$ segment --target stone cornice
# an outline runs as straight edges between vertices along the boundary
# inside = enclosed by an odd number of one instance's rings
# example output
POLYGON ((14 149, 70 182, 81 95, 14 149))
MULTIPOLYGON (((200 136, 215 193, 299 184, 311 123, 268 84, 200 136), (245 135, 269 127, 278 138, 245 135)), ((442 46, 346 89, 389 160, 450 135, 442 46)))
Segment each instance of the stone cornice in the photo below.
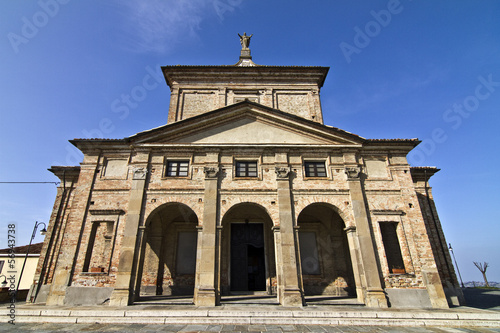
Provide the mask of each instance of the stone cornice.
POLYGON ((213 83, 220 82, 235 84, 246 82, 258 82, 262 84, 270 83, 275 84, 310 84, 317 85, 320 89, 323 85, 330 67, 290 66, 222 66, 162 66, 162 71, 164 75, 166 82, 171 88, 177 85, 181 85, 187 83, 191 84, 195 82, 205 85, 213 86, 213 83))
POLYGON ((99 215, 122 215, 126 212, 124 210, 118 209, 92 209, 94 210, 89 210, 89 213, 94 216, 99 215))
POLYGON ((407 214, 403 211, 399 210, 371 210, 371 213, 374 215, 399 215, 401 216, 407 214))

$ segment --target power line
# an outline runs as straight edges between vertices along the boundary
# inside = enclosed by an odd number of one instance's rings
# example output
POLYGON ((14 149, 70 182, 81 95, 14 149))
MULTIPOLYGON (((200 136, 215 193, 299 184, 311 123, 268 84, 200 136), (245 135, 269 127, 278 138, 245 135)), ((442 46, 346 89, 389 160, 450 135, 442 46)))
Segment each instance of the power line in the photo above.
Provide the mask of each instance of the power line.
POLYGON ((2 184, 46 184, 48 183, 58 185, 61 183, 59 182, 0 182, 2 184))

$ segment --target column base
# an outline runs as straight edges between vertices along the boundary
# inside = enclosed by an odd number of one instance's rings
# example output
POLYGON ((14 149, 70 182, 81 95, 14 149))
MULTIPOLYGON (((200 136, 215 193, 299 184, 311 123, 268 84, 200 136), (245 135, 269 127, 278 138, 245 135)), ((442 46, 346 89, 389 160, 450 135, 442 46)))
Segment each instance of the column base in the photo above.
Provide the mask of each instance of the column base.
POLYGON ((304 302, 301 292, 297 289, 298 290, 286 290, 283 292, 281 304, 285 307, 299 307, 305 305, 304 302))
POLYGON ((449 308, 448 302, 446 296, 441 280, 437 271, 432 271, 422 270, 422 274, 424 279, 431 302, 433 308, 440 308, 445 309, 449 308))
POLYGON ((128 289, 114 289, 110 298, 110 306, 127 306, 131 304, 132 302, 130 292, 128 289))
POLYGON ((360 303, 364 303, 364 296, 365 292, 363 288, 361 287, 356 286, 356 295, 357 299, 360 303))
POLYGON ((195 296, 193 300, 195 305, 198 306, 203 306, 212 307, 217 305, 217 299, 216 294, 214 289, 199 289, 195 291, 195 296))
POLYGON ((367 307, 382 308, 388 308, 388 304, 386 296, 383 290, 367 290, 366 293, 365 300, 365 304, 367 307))
POLYGON ((64 301, 66 294, 66 290, 68 285, 69 277, 69 270, 63 269, 57 269, 54 273, 52 284, 49 291, 46 302, 47 305, 64 305, 64 301))
POLYGON ((46 305, 64 305, 64 303, 65 295, 49 295, 48 297, 47 295, 46 305))

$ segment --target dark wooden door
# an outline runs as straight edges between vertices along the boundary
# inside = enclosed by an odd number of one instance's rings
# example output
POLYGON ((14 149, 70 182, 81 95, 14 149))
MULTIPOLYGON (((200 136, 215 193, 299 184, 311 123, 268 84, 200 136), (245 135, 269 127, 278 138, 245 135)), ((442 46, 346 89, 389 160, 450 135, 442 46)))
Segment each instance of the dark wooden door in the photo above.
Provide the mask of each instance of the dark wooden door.
POLYGON ((262 291, 266 290, 264 238, 263 225, 259 223, 233 223, 231 226, 231 291, 262 291))

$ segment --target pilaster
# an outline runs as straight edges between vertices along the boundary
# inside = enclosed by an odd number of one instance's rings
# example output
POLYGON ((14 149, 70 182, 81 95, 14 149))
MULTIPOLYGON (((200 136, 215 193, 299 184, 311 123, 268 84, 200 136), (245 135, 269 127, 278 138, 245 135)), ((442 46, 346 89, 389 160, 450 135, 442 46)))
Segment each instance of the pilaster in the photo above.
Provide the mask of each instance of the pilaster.
POLYGON ((170 101, 168 115, 167 120, 167 124, 173 123, 178 120, 180 120, 177 118, 179 118, 177 114, 178 113, 178 109, 180 90, 178 87, 171 87, 170 101))
POLYGON ((361 180, 361 169, 357 166, 347 166, 345 169, 350 192, 352 207, 352 211, 356 225, 357 237, 359 245, 359 251, 361 255, 361 259, 363 270, 365 274, 366 284, 364 290, 364 301, 367 307, 387 308, 388 304, 382 286, 380 278, 381 274, 379 266, 377 262, 373 239, 367 212, 367 205, 361 180))
POLYGON ((128 205, 127 216, 120 251, 118 269, 116 273, 116 280, 114 289, 110 299, 110 306, 125 306, 132 303, 135 294, 134 285, 136 270, 135 264, 137 260, 138 249, 140 242, 138 242, 139 228, 144 198, 147 176, 148 164, 143 165, 136 165, 133 171, 132 186, 130 192, 130 197, 128 205))
POLYGON ((297 251, 294 230, 294 221, 292 209, 292 201, 289 174, 290 176, 290 167, 276 167, 277 181, 277 187, 280 227, 280 241, 281 267, 282 273, 281 282, 280 301, 283 306, 301 306, 304 304, 303 293, 300 282, 297 255, 297 251))
POLYGON ((361 256, 360 255, 359 244, 356 233, 356 227, 349 227, 345 229, 347 237, 351 257, 354 279, 355 279, 356 291, 357 298, 359 302, 364 302, 364 298, 366 287, 366 280, 363 271, 361 256))
POLYGON ((204 206, 203 217, 203 226, 198 243, 197 256, 198 261, 197 265, 198 271, 196 274, 194 303, 198 306, 216 306, 219 298, 217 290, 216 264, 217 228, 218 194, 218 180, 219 170, 218 166, 204 166, 205 180, 204 206))

